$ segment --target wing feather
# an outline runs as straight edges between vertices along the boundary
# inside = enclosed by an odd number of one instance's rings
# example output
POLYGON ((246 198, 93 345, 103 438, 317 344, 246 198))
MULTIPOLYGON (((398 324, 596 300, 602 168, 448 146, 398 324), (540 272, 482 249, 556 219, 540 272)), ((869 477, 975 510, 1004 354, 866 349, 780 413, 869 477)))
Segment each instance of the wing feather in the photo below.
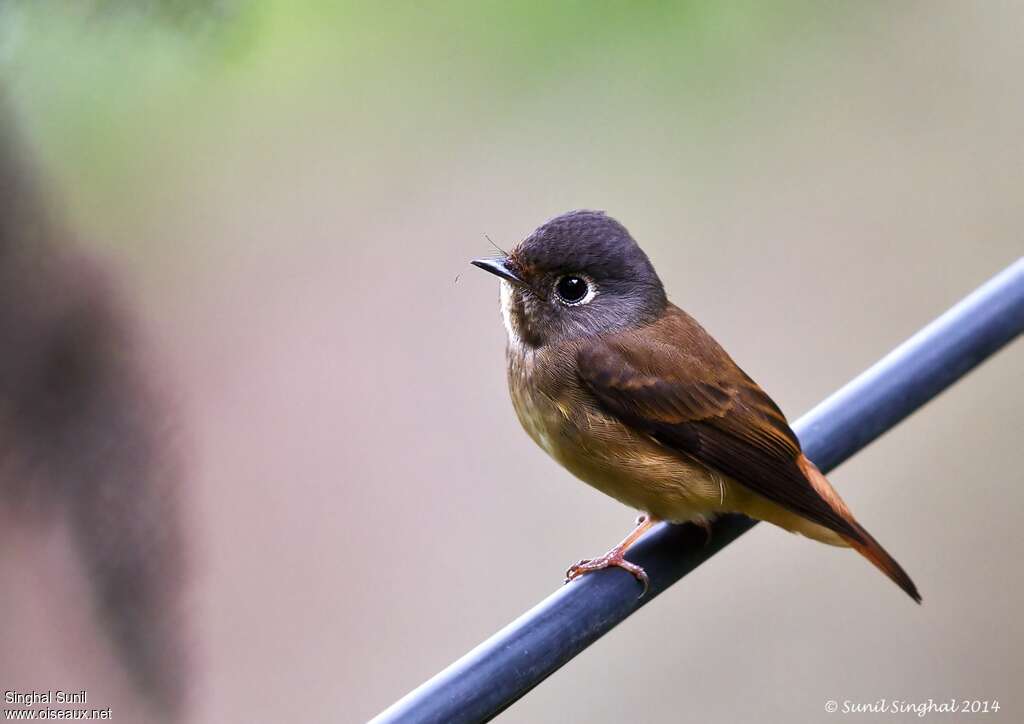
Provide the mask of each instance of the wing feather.
POLYGON ((691 317, 676 308, 660 322, 639 332, 626 332, 588 342, 577 353, 578 370, 584 384, 606 410, 669 447, 694 458, 791 511, 858 542, 864 539, 861 529, 828 502, 815 489, 800 467, 801 445, 777 406, 691 317))

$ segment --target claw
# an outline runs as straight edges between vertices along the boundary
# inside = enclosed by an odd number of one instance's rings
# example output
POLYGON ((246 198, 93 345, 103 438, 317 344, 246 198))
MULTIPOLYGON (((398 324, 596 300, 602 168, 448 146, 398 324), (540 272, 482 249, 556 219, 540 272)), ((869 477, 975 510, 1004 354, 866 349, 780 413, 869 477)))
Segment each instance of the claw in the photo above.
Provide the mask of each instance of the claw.
POLYGON ((624 553, 639 537, 656 523, 657 519, 650 515, 643 515, 638 519, 637 524, 633 531, 617 546, 598 558, 582 560, 569 568, 566 573, 565 584, 586 573, 615 566, 624 569, 632 575, 642 584, 643 588, 640 597, 644 596, 649 588, 649 579, 644 569, 640 566, 625 560, 624 553))
POLYGON ((612 567, 619 567, 633 575, 643 587, 640 597, 644 596, 649 588, 649 579, 644 569, 640 566, 625 560, 621 552, 612 552, 595 559, 585 559, 570 567, 566 573, 565 583, 568 583, 578 577, 587 573, 612 567))

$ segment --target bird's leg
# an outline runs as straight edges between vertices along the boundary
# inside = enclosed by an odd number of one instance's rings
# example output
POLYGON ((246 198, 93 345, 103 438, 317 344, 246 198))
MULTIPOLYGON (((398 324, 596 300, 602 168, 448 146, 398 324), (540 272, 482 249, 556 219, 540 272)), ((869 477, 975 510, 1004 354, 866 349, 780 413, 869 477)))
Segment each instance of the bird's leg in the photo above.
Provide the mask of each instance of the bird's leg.
POLYGON ((703 530, 705 534, 704 546, 707 546, 711 541, 713 530, 711 522, 705 516, 699 516, 690 521, 703 530))
POLYGON ((624 553, 629 547, 659 520, 650 515, 644 515, 637 519, 637 524, 633 531, 616 546, 606 553, 598 558, 582 560, 570 567, 566 573, 566 583, 586 573, 614 566, 622 568, 633 575, 643 586, 642 596, 647 592, 649 584, 648 576, 642 567, 625 560, 624 553))

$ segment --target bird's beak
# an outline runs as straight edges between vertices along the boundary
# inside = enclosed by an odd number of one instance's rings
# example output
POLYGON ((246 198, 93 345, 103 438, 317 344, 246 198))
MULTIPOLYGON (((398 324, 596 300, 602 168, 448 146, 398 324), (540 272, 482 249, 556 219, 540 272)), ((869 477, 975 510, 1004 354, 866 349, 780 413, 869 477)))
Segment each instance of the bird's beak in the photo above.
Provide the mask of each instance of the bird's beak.
POLYGON ((525 284, 524 280, 512 266, 507 258, 488 258, 472 260, 471 264, 501 278, 509 281, 515 284, 525 284))

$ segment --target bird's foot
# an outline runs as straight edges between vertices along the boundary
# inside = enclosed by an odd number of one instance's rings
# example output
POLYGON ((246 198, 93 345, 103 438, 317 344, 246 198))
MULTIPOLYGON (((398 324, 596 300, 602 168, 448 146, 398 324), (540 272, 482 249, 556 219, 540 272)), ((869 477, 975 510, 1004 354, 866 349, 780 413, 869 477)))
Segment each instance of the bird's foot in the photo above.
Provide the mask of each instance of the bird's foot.
POLYGON ((640 596, 645 595, 649 587, 649 579, 643 568, 624 559, 624 554, 627 549, 648 530, 657 523, 657 519, 650 515, 642 515, 637 520, 636 527, 622 542, 602 556, 594 559, 585 559, 570 567, 566 573, 565 584, 586 573, 611 567, 620 567, 634 576, 643 586, 643 590, 640 596))
POLYGON ((707 518, 700 516, 693 519, 692 522, 703 530, 705 535, 704 546, 706 547, 710 542, 712 538, 713 530, 711 522, 707 518))
POLYGON ((624 549, 616 548, 597 558, 581 560, 567 570, 565 584, 584 574, 611 567, 619 567, 633 575, 643 586, 641 597, 646 594, 649 587, 649 579, 644 569, 640 566, 624 559, 624 549))

